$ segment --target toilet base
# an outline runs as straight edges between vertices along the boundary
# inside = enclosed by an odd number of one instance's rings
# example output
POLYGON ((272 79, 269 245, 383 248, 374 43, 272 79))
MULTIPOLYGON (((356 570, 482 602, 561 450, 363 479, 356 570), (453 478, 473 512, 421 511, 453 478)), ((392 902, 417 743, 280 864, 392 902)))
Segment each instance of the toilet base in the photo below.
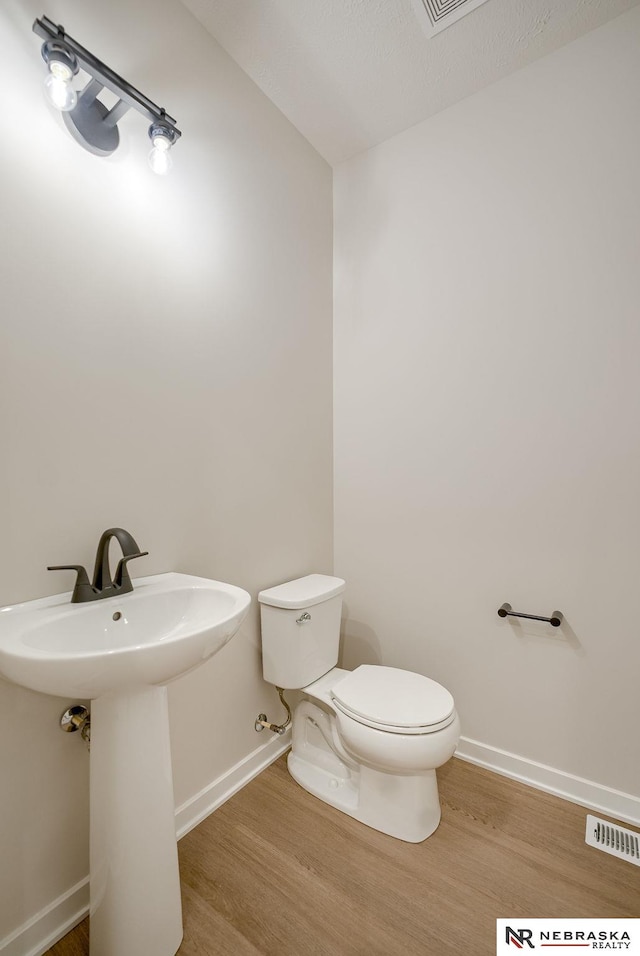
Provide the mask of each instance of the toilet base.
POLYGON ((361 765, 347 765, 333 753, 322 736, 298 711, 295 717, 305 721, 305 733, 294 726, 294 747, 288 757, 288 768, 292 777, 308 792, 366 825, 403 841, 413 843, 422 842, 436 830, 441 814, 435 770, 428 770, 412 775, 390 774, 361 765))

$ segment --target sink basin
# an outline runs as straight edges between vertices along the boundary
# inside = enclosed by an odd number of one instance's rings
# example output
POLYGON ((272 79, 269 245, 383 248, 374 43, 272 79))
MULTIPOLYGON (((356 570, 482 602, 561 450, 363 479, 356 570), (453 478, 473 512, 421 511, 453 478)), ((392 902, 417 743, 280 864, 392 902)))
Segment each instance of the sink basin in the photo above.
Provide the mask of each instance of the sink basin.
MULTIPOLYGON (((249 609, 250 595, 239 587, 176 572, 135 579, 133 592, 89 603, 70 604, 71 592, 0 609, 0 676, 32 690, 65 697, 91 698, 90 813, 90 956, 175 956, 183 935, 166 684, 212 657, 233 637, 249 609)), ((217 728, 209 728, 213 739, 217 728)))
POLYGON ((0 674, 8 680, 35 691, 65 697, 96 698, 108 693, 137 685, 163 685, 185 673, 215 654, 236 632, 250 605, 250 595, 239 587, 212 580, 176 573, 167 573, 136 579, 132 593, 83 604, 70 604, 70 592, 0 609, 0 674))

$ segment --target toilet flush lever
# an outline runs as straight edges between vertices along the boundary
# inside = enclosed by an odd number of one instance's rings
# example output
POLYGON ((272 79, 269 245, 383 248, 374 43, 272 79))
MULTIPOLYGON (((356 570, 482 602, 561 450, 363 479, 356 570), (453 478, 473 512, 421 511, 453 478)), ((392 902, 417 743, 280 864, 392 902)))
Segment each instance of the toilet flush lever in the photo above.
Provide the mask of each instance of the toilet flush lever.
POLYGON ((296 621, 297 625, 301 625, 311 621, 311 616, 308 612, 304 612, 296 621))

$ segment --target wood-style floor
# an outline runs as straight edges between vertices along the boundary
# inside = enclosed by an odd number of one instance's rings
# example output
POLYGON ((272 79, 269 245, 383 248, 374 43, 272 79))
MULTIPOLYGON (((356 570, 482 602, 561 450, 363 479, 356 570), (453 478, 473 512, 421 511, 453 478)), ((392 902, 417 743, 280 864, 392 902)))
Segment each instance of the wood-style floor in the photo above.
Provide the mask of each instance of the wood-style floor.
MULTIPOLYGON (((420 845, 405 844, 361 825, 306 793, 289 777, 284 756, 179 842, 184 914, 184 938, 178 956, 458 956, 462 953, 489 956, 495 954, 495 918, 640 917, 640 868, 584 845, 586 810, 454 758, 438 772, 443 819, 436 833, 420 845)), ((86 956, 89 952, 87 919, 49 951, 49 956, 86 956)))

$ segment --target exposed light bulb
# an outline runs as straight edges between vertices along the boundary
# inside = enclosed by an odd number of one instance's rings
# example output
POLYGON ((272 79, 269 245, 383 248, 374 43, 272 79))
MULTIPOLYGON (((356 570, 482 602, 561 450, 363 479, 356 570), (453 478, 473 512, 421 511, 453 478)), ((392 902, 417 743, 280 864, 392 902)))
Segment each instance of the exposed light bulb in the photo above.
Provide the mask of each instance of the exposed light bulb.
POLYGON ((168 151, 172 145, 170 140, 165 133, 155 133, 152 139, 153 147, 161 151, 168 151))
POLYGON ((161 175, 166 175, 172 167, 173 163, 170 151, 170 145, 165 137, 156 137, 153 148, 149 154, 149 164, 154 173, 161 175), (162 139, 163 146, 157 141, 162 139))
POLYGON ((149 137, 153 146, 148 158, 150 167, 156 174, 164 175, 172 168, 171 148, 179 135, 164 119, 160 118, 149 126, 149 137))
POLYGON ((49 62, 49 71, 56 77, 66 82, 70 82, 73 77, 73 72, 69 64, 60 60, 51 59, 49 62))
POLYGON ((46 95, 52 105, 59 110, 67 112, 74 109, 77 104, 78 98, 77 93, 71 84, 73 76, 71 69, 65 64, 58 61, 51 61, 49 65, 49 71, 44 83, 46 95))

